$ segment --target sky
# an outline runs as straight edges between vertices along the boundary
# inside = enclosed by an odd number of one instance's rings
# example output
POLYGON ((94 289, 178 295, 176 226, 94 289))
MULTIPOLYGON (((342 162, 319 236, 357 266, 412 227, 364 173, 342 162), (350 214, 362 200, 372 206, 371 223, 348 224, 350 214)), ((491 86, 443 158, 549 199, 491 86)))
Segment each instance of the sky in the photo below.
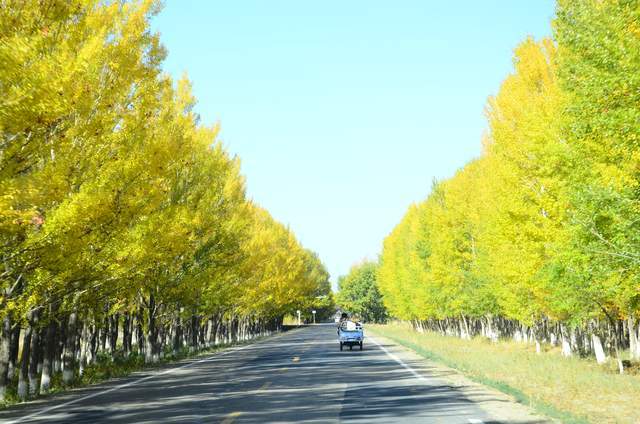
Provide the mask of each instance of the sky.
POLYGON ((240 157, 249 197, 267 209, 275 219, 289 226, 304 246, 318 252, 334 281, 363 259, 377 260, 383 241, 401 219, 411 203, 426 199, 434 179, 446 179, 480 153, 481 138, 487 127, 483 112, 488 96, 496 94, 502 80, 512 71, 512 50, 528 36, 550 36, 554 0, 508 0, 412 1, 352 0, 348 1, 254 0, 230 1, 165 0, 164 9, 152 22, 168 52, 163 70, 177 78, 186 73, 191 81, 203 124, 221 124, 221 140, 231 153, 240 157))

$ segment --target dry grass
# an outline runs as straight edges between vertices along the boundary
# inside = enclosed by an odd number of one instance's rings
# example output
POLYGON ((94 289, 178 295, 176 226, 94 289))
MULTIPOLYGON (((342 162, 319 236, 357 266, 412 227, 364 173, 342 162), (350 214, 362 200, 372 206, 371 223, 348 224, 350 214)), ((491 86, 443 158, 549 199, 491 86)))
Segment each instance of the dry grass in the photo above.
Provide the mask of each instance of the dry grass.
POLYGON ((640 395, 640 377, 633 375, 618 375, 611 373, 610 369, 597 365, 594 361, 576 358, 562 358, 555 350, 536 355, 534 347, 521 343, 505 341, 494 343, 484 339, 464 340, 432 333, 416 333, 410 326, 401 324, 369 325, 370 330, 411 348, 424 356, 457 369, 474 379, 515 395, 521 401, 538 407, 541 412, 561 418, 565 422, 586 421, 596 423, 640 423, 640 408, 636 405, 640 395), (562 411, 571 414, 563 416, 562 411))

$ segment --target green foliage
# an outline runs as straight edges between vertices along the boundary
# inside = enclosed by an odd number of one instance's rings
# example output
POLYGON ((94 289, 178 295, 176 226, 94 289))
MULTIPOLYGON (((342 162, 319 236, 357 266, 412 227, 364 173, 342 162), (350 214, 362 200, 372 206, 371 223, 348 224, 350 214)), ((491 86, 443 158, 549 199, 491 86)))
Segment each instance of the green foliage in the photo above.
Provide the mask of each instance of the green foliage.
POLYGON ((1 314, 11 313, 18 317, 28 310, 53 304, 62 308, 96 312, 106 302, 123 310, 134 309, 139 299, 153 295, 156 302, 181 305, 207 313, 239 308, 245 314, 274 317, 329 291, 327 271, 313 253, 304 250, 290 232, 246 200, 238 159, 231 158, 216 137, 218 129, 199 126, 189 82, 185 78, 175 83, 159 72, 164 53, 157 36, 149 31, 149 19, 158 8, 155 1, 101 2, 87 0, 57 3, 49 9, 22 2, 10 2, 2 8, 0 85, 6 88, 0 109, 0 193, 1 254, 3 259, 1 314))
POLYGON ((504 80, 497 95, 489 99, 486 111, 489 129, 483 140, 483 154, 457 172, 452 178, 435 183, 427 200, 411 206, 402 220, 384 241, 377 281, 390 315, 404 320, 455 319, 462 317, 489 318, 499 316, 532 328, 548 321, 583 327, 604 319, 612 326, 629 317, 634 320, 640 311, 640 296, 637 277, 640 273, 640 192, 640 72, 640 3, 636 0, 559 0, 554 25, 554 39, 524 40, 514 51, 514 72, 504 80))
POLYGON ((43 326, 52 321, 65 325, 71 313, 77 314, 80 323, 101 325, 106 317, 119 313, 136 314, 157 356, 159 340, 155 331, 183 318, 195 316, 231 321, 276 322, 290 310, 309 306, 330 292, 327 270, 314 253, 303 248, 291 231, 247 199, 239 159, 230 156, 217 137, 218 128, 201 126, 187 77, 175 82, 160 71, 165 54, 157 35, 151 32, 150 19, 160 8, 156 0, 114 1, 80 0, 53 2, 45 8, 39 1, 6 1, 0 9, 0 280, 0 318, 9 318, 12 325, 25 325, 28 312, 39 311, 43 326))
POLYGON ((640 181, 637 174, 640 164, 640 77, 638 71, 640 64, 640 3, 636 1, 604 0, 559 1, 555 26, 555 33, 559 46, 559 72, 561 85, 569 100, 564 132, 574 151, 575 172, 571 180, 571 231, 563 258, 561 277, 571 282, 569 287, 578 298, 588 299, 592 307, 586 311, 591 315, 598 315, 605 311, 610 318, 634 315, 640 307, 640 295, 637 289, 637 276, 640 270, 640 224, 637 218, 640 207, 640 181))
POLYGON ((337 302, 340 307, 366 322, 382 323, 386 321, 388 316, 377 285, 377 264, 372 262, 364 262, 352 267, 348 275, 340 277, 338 282, 339 292, 337 296, 337 302))

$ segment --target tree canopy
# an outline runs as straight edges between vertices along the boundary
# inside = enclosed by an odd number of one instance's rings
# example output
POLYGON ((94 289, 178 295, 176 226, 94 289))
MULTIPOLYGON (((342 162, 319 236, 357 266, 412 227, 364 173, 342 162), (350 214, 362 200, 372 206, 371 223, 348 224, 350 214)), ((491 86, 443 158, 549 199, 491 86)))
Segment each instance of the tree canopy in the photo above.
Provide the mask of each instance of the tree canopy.
MULTIPOLYGON (((17 339, 26 327, 37 340, 35 361, 45 359, 41 383, 30 382, 32 391, 48 391, 50 375, 61 368, 72 370, 95 360, 98 352, 120 350, 119 333, 124 325, 124 353, 130 354, 132 347, 148 361, 155 361, 169 349, 194 348, 276 329, 284 316, 297 308, 308 308, 330 293, 327 271, 316 254, 302 247, 292 232, 247 198, 239 159, 230 155, 218 138, 218 128, 203 126, 194 110, 195 101, 187 77, 174 81, 160 70, 165 54, 157 34, 150 30, 150 18, 160 9, 157 0, 116 1, 74 0, 61 2, 7 1, 0 9, 0 232, 0 318, 2 322, 0 350, 0 401, 15 369, 17 339), (107 343, 107 334, 115 335, 114 343, 107 343)), ((65 373, 65 383, 74 373, 65 373)))
POLYGON ((338 283, 339 290, 336 301, 339 306, 353 315, 366 322, 382 323, 387 320, 387 312, 382 300, 377 284, 377 264, 373 262, 364 262, 352 267, 348 275, 340 277, 338 283))
POLYGON ((559 0, 552 38, 536 41, 528 37, 514 50, 514 72, 504 80, 497 94, 489 99, 486 110, 489 129, 482 141, 482 155, 459 170, 453 177, 435 183, 427 199, 410 207, 403 219, 384 241, 378 273, 379 286, 386 306, 392 316, 463 336, 480 333, 492 337, 499 335, 556 342, 562 338, 564 353, 597 351, 603 336, 615 350, 628 345, 635 357, 640 357, 637 318, 640 308, 638 285, 640 251, 638 153, 640 134, 640 2, 633 0, 559 0))

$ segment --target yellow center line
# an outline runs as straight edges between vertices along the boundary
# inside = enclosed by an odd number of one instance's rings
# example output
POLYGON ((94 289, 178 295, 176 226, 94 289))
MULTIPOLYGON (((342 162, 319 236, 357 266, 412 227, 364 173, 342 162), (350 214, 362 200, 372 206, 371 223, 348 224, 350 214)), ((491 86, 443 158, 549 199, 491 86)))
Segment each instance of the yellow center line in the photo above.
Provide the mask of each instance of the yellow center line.
POLYGON ((263 384, 258 390, 258 392, 266 390, 267 388, 271 386, 272 383, 271 382, 267 382, 263 384))
POLYGON ((240 416, 243 413, 241 412, 238 411, 228 414, 222 422, 224 424, 230 424, 234 422, 236 418, 240 416))

